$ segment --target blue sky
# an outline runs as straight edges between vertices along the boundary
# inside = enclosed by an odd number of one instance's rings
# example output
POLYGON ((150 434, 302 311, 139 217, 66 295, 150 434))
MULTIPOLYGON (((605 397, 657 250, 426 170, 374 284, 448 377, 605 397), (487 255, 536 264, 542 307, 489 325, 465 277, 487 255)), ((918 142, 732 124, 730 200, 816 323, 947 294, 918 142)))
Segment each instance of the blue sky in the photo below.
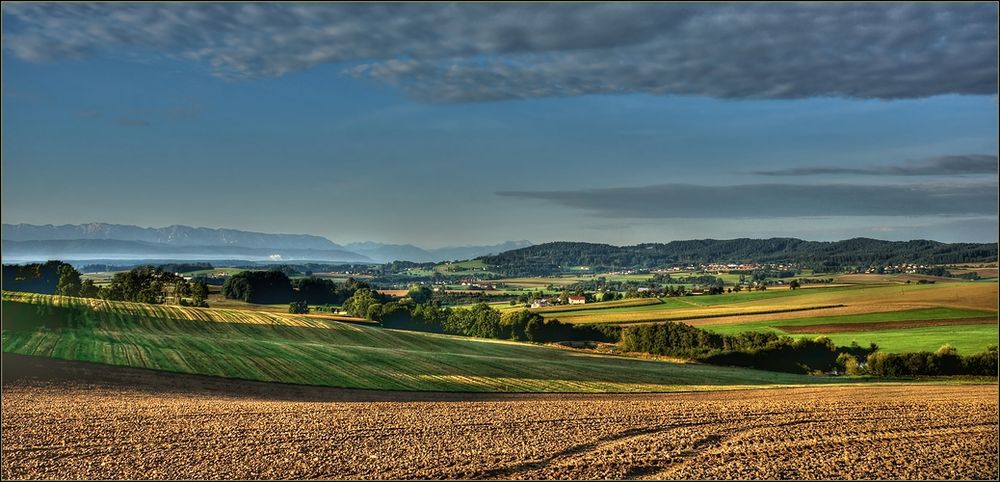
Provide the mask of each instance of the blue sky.
POLYGON ((2 221, 41 224, 106 222, 158 227, 174 224, 322 235, 341 243, 368 240, 433 247, 518 240, 574 240, 628 244, 679 239, 790 236, 823 241, 856 237, 996 242, 997 186, 996 8, 993 4, 935 5, 656 5, 366 5, 170 4, 69 6, 4 4, 2 221))

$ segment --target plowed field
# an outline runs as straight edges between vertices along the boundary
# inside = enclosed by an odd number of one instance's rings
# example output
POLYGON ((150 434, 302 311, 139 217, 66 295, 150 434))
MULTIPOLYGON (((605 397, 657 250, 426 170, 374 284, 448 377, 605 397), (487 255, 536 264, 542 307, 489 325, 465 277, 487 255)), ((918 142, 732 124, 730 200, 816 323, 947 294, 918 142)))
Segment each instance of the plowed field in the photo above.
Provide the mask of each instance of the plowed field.
POLYGON ((925 479, 956 478, 997 479, 997 385, 948 385, 824 387, 649 395, 521 395, 376 392, 248 382, 47 360, 28 372, 47 376, 27 378, 11 371, 5 354, 2 412, 2 478, 227 478, 509 478, 513 479, 676 478, 925 479))

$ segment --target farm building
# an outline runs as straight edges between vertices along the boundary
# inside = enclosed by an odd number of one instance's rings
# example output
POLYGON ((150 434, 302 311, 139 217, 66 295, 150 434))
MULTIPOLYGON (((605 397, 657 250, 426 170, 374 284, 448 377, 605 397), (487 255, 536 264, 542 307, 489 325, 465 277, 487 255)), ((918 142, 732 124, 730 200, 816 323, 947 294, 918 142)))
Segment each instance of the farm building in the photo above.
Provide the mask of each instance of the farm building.
POLYGON ((586 302, 586 297, 584 296, 568 296, 568 301, 570 305, 583 304, 587 303, 586 302))
POLYGON ((531 305, 532 308, 536 308, 552 306, 551 300, 546 298, 541 298, 543 299, 538 299, 533 301, 531 305))

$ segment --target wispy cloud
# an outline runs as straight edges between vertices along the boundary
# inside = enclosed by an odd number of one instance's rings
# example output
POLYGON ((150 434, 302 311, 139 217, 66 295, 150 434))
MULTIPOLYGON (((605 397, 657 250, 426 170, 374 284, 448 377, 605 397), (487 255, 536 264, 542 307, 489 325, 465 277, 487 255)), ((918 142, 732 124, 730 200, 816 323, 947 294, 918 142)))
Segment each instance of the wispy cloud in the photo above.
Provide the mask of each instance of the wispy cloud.
POLYGON ((952 94, 993 95, 997 87, 997 5, 984 2, 961 4, 890 3, 886 4, 824 3, 690 4, 624 3, 540 4, 272 4, 268 3, 162 4, 4 4, 4 48, 23 60, 40 61, 127 50, 149 52, 202 62, 227 79, 278 76, 324 64, 348 64, 343 73, 395 85, 419 98, 434 101, 472 101, 593 94, 637 93, 745 98, 790 99, 819 96, 890 99, 952 94))
POLYGON ((771 170, 754 171, 754 174, 769 176, 800 176, 845 174, 866 175, 922 176, 931 175, 942 176, 947 175, 998 174, 998 158, 994 155, 954 155, 937 157, 895 165, 876 166, 869 168, 852 168, 833 166, 816 166, 771 170))
POLYGON ((997 203, 997 186, 995 182, 990 184, 945 185, 941 184, 901 185, 870 185, 864 186, 837 184, 813 185, 769 184, 755 184, 724 186, 711 186, 680 184, 665 184, 639 187, 607 188, 560 191, 503 191, 496 193, 501 196, 549 201, 558 205, 587 210, 600 217, 625 218, 759 218, 825 216, 912 216, 935 215, 995 215, 997 203))

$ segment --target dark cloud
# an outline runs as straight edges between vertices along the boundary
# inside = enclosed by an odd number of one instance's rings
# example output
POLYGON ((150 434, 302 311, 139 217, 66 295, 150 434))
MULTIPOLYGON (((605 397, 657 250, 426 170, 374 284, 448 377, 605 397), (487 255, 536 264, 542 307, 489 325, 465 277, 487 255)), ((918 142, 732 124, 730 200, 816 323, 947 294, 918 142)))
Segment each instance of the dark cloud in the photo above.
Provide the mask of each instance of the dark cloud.
POLYGON ((496 193, 502 196, 545 200, 559 205, 587 210, 604 217, 643 218, 762 218, 821 216, 912 216, 935 215, 995 215, 997 207, 997 183, 968 185, 891 185, 861 186, 836 184, 816 185, 760 184, 725 186, 710 186, 679 184, 668 184, 640 187, 591 189, 564 191, 504 191, 496 193))
POLYGON ((849 168, 833 166, 818 166, 773 170, 755 171, 754 174, 770 176, 801 176, 837 174, 874 175, 917 176, 930 175, 955 175, 988 174, 996 175, 998 171, 998 157, 994 155, 957 155, 938 157, 896 165, 879 166, 870 168, 849 168))
POLYGON ((80 57, 124 48, 204 62, 219 76, 234 78, 277 76, 323 64, 349 64, 344 73, 395 85, 420 98, 437 101, 473 101, 571 95, 633 93, 748 98, 787 99, 823 96, 890 99, 952 94, 991 95, 997 92, 997 6, 989 2, 950 4, 894 3, 872 4, 846 3, 665 4, 653 3, 507 4, 308 4, 228 3, 70 4, 4 4, 4 48, 20 58, 33 61, 80 57))

